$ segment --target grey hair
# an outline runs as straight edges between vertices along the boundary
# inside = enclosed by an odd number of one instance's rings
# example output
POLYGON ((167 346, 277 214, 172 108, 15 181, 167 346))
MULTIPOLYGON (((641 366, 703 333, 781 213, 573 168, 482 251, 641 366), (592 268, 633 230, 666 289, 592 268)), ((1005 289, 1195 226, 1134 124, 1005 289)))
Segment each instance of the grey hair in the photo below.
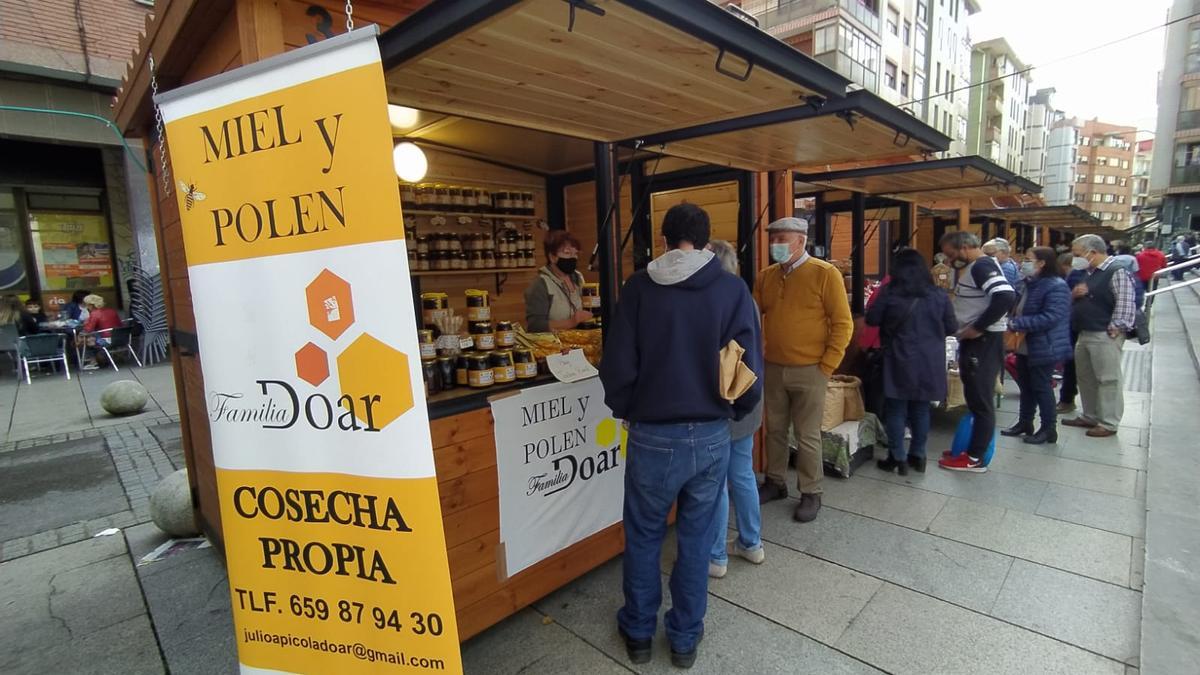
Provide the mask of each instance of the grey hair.
POLYGON ((1103 238, 1098 235, 1092 234, 1086 234, 1080 236, 1073 240, 1072 244, 1073 248, 1077 246, 1086 251, 1091 251, 1101 253, 1106 253, 1108 249, 1107 244, 1103 238))
POLYGON ((707 247, 718 259, 722 267, 725 271, 735 275, 738 275, 738 263, 736 251, 733 245, 726 241, 722 240, 711 240, 707 247))
POLYGON ((1008 241, 1002 238, 994 238, 986 243, 984 247, 995 247, 997 251, 1007 254, 1011 254, 1011 247, 1008 241))
POLYGON ((980 238, 975 234, 969 231, 963 230, 948 232, 940 239, 939 246, 944 246, 948 245, 955 249, 972 249, 980 247, 980 238))

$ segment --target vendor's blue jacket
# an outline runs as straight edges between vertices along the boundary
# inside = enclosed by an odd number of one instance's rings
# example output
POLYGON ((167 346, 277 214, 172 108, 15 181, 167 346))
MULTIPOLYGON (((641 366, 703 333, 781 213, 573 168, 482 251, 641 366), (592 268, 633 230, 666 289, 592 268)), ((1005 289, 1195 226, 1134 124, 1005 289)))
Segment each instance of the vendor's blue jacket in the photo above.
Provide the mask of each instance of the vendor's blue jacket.
POLYGON ((722 269, 718 260, 710 252, 673 250, 650 263, 648 270, 634 274, 625 284, 607 332, 599 373, 605 389, 605 402, 617 418, 632 422, 677 423, 742 418, 752 411, 762 395, 763 366, 760 329, 755 304, 744 281, 722 269), (719 353, 733 339, 746 350, 742 360, 759 378, 757 382, 732 404, 721 397, 719 390, 719 353))
POLYGON ((1028 357, 1030 365, 1046 365, 1059 363, 1071 359, 1073 351, 1070 333, 1071 294, 1066 282, 1058 277, 1036 277, 1026 279, 1025 284, 1026 297, 1020 315, 1012 319, 1010 326, 1012 330, 1025 333, 1025 341, 1028 351, 1028 357))

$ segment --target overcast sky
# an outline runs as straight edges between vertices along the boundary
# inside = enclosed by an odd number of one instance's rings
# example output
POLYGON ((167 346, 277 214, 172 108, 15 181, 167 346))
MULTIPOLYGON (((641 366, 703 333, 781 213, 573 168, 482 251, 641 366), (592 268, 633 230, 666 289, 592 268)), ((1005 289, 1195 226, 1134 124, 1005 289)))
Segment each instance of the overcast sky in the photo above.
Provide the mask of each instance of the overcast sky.
POLYGON ((1052 87, 1056 89, 1052 104, 1072 116, 1087 119, 1097 117, 1106 122, 1131 125, 1150 130, 1155 129, 1157 74, 1162 65, 1164 30, 1160 29, 1086 55, 1051 64, 1068 55, 1165 23, 1169 0, 981 0, 982 12, 970 17, 971 40, 975 43, 1004 36, 1026 66, 1034 66, 1032 92, 1039 88, 1052 87))

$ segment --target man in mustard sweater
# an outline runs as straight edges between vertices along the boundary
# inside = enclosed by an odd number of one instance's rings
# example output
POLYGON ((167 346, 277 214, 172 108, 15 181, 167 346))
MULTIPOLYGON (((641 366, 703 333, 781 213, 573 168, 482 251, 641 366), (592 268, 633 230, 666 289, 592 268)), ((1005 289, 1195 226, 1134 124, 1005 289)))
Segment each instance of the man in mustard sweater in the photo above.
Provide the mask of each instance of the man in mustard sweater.
POLYGON ((788 429, 793 426, 799 451, 796 463, 800 501, 792 517, 801 523, 814 520, 821 506, 822 476, 821 426, 827 381, 841 362, 853 334, 853 323, 842 274, 831 264, 808 255, 806 249, 808 222, 802 218, 785 217, 768 225, 771 259, 776 263, 759 273, 754 296, 764 315, 765 362, 764 407, 767 418, 767 455, 766 480, 760 488, 760 504, 787 497, 786 474, 788 462, 788 429))

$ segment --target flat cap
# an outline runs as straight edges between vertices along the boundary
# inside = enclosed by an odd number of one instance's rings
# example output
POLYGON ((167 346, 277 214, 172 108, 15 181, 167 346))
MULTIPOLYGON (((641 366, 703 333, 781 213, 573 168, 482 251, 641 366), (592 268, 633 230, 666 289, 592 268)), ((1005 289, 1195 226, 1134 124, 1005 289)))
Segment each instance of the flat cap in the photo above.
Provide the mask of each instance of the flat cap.
POLYGON ((806 219, 795 217, 785 217, 774 221, 768 225, 767 232, 798 232, 807 234, 809 225, 806 219))

